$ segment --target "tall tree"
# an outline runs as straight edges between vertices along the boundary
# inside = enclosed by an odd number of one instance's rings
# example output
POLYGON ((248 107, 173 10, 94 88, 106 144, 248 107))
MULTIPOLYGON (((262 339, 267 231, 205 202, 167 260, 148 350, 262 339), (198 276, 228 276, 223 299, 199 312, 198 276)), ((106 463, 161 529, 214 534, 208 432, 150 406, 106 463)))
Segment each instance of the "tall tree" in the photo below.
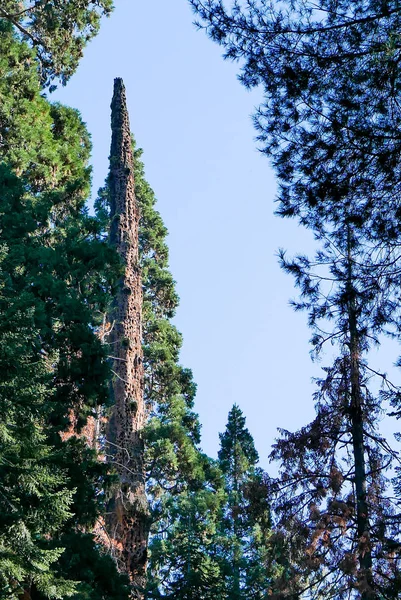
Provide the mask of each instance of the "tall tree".
POLYGON ((249 532, 249 521, 245 506, 244 487, 253 473, 259 458, 251 435, 245 427, 245 418, 238 406, 234 405, 228 416, 228 421, 225 432, 220 435, 220 449, 218 455, 220 466, 225 477, 228 503, 225 517, 229 543, 231 547, 227 559, 226 576, 230 579, 228 597, 238 600, 243 597, 244 579, 246 567, 244 543, 246 537, 249 532))
MULTIPOLYGON (((171 321, 178 304, 174 281, 168 267, 168 248, 165 240, 167 232, 160 215, 155 208, 156 200, 154 193, 146 179, 140 151, 133 140, 135 194, 140 210, 139 235, 139 257, 143 286, 143 325, 144 393, 147 421, 144 431, 146 478, 146 488, 150 509, 150 557, 148 573, 147 598, 169 597, 173 594, 199 594, 212 594, 213 585, 206 572, 215 572, 216 564, 204 550, 211 547, 212 533, 215 529, 218 510, 222 500, 221 476, 215 466, 199 449, 200 427, 198 417, 193 411, 196 388, 190 370, 179 365, 179 353, 183 338, 171 321), (194 533, 191 539, 192 559, 188 562, 188 511, 192 514, 194 533), (194 575, 188 581, 188 566, 189 562, 194 575), (197 538, 203 550, 195 550, 197 538)), ((105 232, 110 228, 110 184, 109 179, 99 195, 96 205, 98 217, 102 219, 105 232)))
POLYGON ((85 592, 87 599, 102 593, 105 598, 124 597, 125 586, 109 559, 102 559, 89 531, 102 508, 100 491, 107 483, 106 470, 81 440, 63 434, 73 419, 78 431, 98 405, 108 401, 108 370, 106 352, 95 333, 99 315, 107 305, 111 287, 118 271, 115 255, 100 236, 99 223, 87 213, 85 202, 90 186, 89 152, 90 146, 88 134, 77 112, 58 105, 51 105, 42 97, 33 51, 13 33, 10 23, 1 20, 1 51, 0 166, 2 251, 0 319, 2 334, 1 357, 1 398, 2 428, 0 448, 2 518, 0 528, 2 595, 17 599, 22 593, 33 598, 67 597, 85 592), (91 557, 91 567, 99 572, 88 581, 88 569, 76 569, 85 547, 91 557), (100 563, 109 570, 110 582, 99 583, 100 563))
POLYGON ((139 209, 135 194, 133 153, 124 84, 120 78, 114 81, 114 93, 111 106, 112 136, 110 156, 109 190, 110 206, 110 245, 115 247, 122 263, 123 273, 118 285, 110 318, 111 327, 110 340, 114 376, 112 387, 113 408, 107 429, 108 454, 112 456, 113 464, 118 472, 120 481, 109 503, 107 527, 113 550, 120 570, 128 574, 132 583, 133 597, 141 598, 145 589, 149 522, 148 505, 145 488, 145 465, 143 432, 146 421, 143 384, 142 321, 142 281, 139 260, 139 209))
POLYGON ((219 1, 191 2, 214 39, 226 47, 226 57, 243 60, 242 81, 247 87, 262 84, 265 98, 255 119, 264 151, 271 157, 279 178, 279 215, 294 218, 313 231, 319 248, 315 258, 300 256, 289 262, 282 253, 282 267, 294 274, 301 289, 301 299, 294 307, 307 310, 314 333, 312 343, 317 351, 330 339, 339 351, 317 391, 317 417, 312 424, 294 434, 285 431, 272 456, 283 461, 279 506, 285 524, 290 526, 290 538, 298 570, 294 571, 293 590, 328 597, 395 597, 398 593, 399 573, 393 550, 399 546, 398 507, 394 504, 386 473, 394 453, 379 433, 379 415, 385 398, 398 405, 399 390, 391 386, 383 374, 378 374, 391 389, 376 396, 369 388, 369 381, 375 370, 368 362, 369 347, 389 331, 399 339, 399 310, 398 283, 400 226, 399 173, 399 49, 393 33, 399 29, 400 9, 396 2, 317 3, 297 2, 276 6, 271 2, 234 3, 230 11, 219 1))
POLYGON ((393 497, 388 471, 395 454, 380 434, 379 423, 385 397, 397 395, 397 389, 391 388, 383 394, 372 393, 372 376, 380 375, 368 361, 368 350, 387 326, 395 325, 398 330, 398 268, 393 269, 399 258, 398 243, 392 248, 378 246, 375 240, 370 243, 354 225, 345 211, 343 226, 331 231, 329 222, 326 231, 320 230, 323 248, 319 249, 314 261, 302 255, 290 262, 282 255, 283 267, 295 276, 303 297, 295 308, 308 311, 310 324, 314 331, 312 341, 318 354, 328 339, 338 347, 338 354, 322 379, 315 395, 317 416, 313 422, 296 433, 282 432, 282 437, 276 444, 272 457, 282 461, 282 478, 277 484, 279 512, 284 526, 290 526, 291 543, 298 570, 293 579, 295 590, 307 590, 329 597, 394 598, 399 593, 400 573, 394 550, 400 543, 398 507, 393 497))

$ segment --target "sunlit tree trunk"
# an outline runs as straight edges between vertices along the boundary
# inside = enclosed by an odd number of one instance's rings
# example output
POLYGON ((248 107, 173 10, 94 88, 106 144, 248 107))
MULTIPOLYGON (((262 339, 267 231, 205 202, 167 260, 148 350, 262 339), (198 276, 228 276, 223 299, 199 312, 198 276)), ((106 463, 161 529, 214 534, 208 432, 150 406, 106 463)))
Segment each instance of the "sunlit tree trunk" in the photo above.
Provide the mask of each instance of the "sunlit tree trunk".
POLYGON ((113 408, 107 429, 107 448, 119 477, 119 482, 108 505, 107 529, 113 551, 120 569, 129 575, 132 585, 132 598, 143 598, 147 557, 148 523, 149 519, 145 485, 143 430, 146 418, 143 396, 142 317, 142 284, 138 253, 139 210, 134 191, 133 160, 131 137, 124 85, 121 79, 116 79, 111 107, 112 113, 112 137, 110 159, 110 192, 111 214, 110 243, 117 249, 123 263, 123 271, 118 287, 110 320, 112 324, 110 343, 113 365, 113 381, 112 386, 113 408))

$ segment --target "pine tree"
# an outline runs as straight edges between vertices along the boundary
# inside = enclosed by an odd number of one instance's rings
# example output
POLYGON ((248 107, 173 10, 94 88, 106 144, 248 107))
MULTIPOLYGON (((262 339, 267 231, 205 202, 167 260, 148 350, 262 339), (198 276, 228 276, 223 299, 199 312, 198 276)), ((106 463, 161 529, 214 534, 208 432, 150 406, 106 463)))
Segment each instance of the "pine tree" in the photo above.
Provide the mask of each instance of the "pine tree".
POLYGON ((314 232, 318 247, 315 258, 300 256, 290 262, 281 254, 283 268, 294 275, 302 293, 294 308, 307 310, 313 331, 312 343, 318 352, 329 339, 337 348, 337 356, 318 385, 316 396, 317 419, 297 433, 284 432, 272 455, 283 461, 278 508, 290 540, 295 561, 291 592, 342 598, 396 597, 399 591, 399 571, 392 551, 399 546, 398 510, 386 472, 395 453, 379 433, 379 418, 386 399, 398 406, 399 392, 382 373, 376 373, 389 389, 374 395, 369 381, 376 371, 368 361, 369 348, 387 332, 399 339, 398 263, 399 259, 399 70, 394 34, 398 29, 400 10, 395 3, 336 3, 335 11, 331 5, 297 2, 278 8, 263 0, 227 11, 221 2, 191 2, 206 23, 212 36, 226 47, 226 56, 245 60, 241 79, 246 86, 264 85, 264 101, 255 119, 266 154, 271 156, 279 178, 279 215, 294 218, 314 232))
POLYGON ((248 3, 190 0, 191 5, 212 39, 223 46, 226 58, 239 61, 241 65, 240 81, 248 88, 259 86, 263 89, 263 100, 255 116, 255 123, 263 151, 271 157, 284 188, 281 194, 284 210, 298 212, 290 200, 295 197, 305 205, 321 203, 327 198, 340 202, 348 190, 363 191, 366 203, 374 210, 379 206, 394 206, 394 190, 400 190, 398 173, 401 115, 399 105, 400 73, 396 37, 400 27, 401 11, 397 2, 387 1, 381 4, 370 0, 331 3, 302 1, 277 3, 265 0, 248 3))
POLYGON ((369 344, 376 341, 385 328, 398 323, 398 276, 391 265, 397 262, 398 248, 377 247, 376 241, 370 243, 350 221, 345 210, 343 226, 331 231, 329 222, 324 233, 320 230, 323 248, 319 250, 314 261, 301 255, 291 262, 282 257, 284 268, 295 276, 303 298, 294 306, 308 311, 310 324, 314 331, 312 341, 318 353, 328 338, 338 344, 338 354, 331 366, 325 369, 325 377, 319 381, 315 396, 317 416, 313 422, 296 433, 283 432, 271 456, 282 461, 282 480, 278 483, 279 495, 278 510, 281 514, 283 524, 290 524, 291 541, 299 570, 293 579, 297 590, 309 588, 328 597, 397 597, 400 581, 400 573, 392 551, 401 543, 396 504, 393 500, 388 470, 395 454, 379 431, 379 420, 386 396, 393 397, 393 391, 374 394, 370 381, 377 372, 368 362, 369 344), (303 581, 296 579, 303 574, 303 581))

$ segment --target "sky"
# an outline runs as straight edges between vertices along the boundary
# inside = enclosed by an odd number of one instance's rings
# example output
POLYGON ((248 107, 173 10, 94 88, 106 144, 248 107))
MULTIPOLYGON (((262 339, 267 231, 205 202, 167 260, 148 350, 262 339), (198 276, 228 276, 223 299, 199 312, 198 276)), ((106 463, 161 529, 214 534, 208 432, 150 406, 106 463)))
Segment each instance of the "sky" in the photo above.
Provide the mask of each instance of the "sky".
POLYGON ((185 338, 180 362, 193 370, 198 389, 195 408, 202 424, 202 448, 215 457, 219 446, 218 433, 224 430, 230 408, 236 402, 245 414, 248 428, 254 437, 262 466, 270 470, 268 456, 278 428, 293 430, 307 424, 314 417, 312 376, 320 376, 320 366, 311 362, 308 341, 311 334, 306 325, 307 315, 293 312, 288 303, 296 294, 291 277, 280 271, 276 254, 281 246, 290 252, 307 252, 312 246, 311 237, 294 223, 274 217, 276 185, 268 160, 258 151, 251 116, 261 99, 261 90, 247 91, 237 81, 238 65, 223 61, 220 48, 193 26, 193 16, 186 0, 165 1, 115 0, 116 10, 103 24, 99 36, 88 46, 78 71, 65 88, 59 88, 52 98, 79 109, 93 138, 93 195, 102 184, 107 173, 110 142, 110 105, 114 77, 123 77, 126 86, 131 127, 139 146, 143 148, 146 176, 158 199, 157 207, 169 231, 170 265, 181 301, 175 322, 185 338))

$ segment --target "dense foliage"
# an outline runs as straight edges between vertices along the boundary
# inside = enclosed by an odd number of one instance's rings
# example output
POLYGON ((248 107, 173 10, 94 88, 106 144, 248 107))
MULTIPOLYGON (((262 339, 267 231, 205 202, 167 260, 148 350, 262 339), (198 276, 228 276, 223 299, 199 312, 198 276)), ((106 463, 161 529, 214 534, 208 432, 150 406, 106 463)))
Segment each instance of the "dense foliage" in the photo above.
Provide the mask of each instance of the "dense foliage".
POLYGON ((292 217, 314 232, 317 248, 315 257, 298 256, 290 260, 281 252, 282 267, 294 276, 302 294, 294 305, 297 310, 306 310, 313 331, 312 344, 317 354, 329 340, 337 351, 331 365, 326 369, 315 396, 317 416, 311 424, 294 433, 284 431, 271 456, 281 461, 281 477, 276 483, 278 523, 290 541, 293 560, 291 586, 281 592, 329 598, 394 598, 399 594, 400 578, 398 557, 393 552, 400 545, 399 496, 393 493, 390 468, 396 453, 380 435, 380 420, 389 403, 399 410, 399 389, 372 365, 369 349, 387 335, 400 339, 399 280, 400 243, 399 156, 399 102, 400 82, 398 41, 400 9, 396 2, 296 2, 276 4, 266 0, 247 3, 191 0, 192 5, 212 38, 225 47, 225 56, 242 62, 241 82, 250 87, 261 85, 264 99, 255 118, 263 151, 271 158, 279 179, 279 216, 292 217), (384 389, 377 394, 373 374, 384 383, 384 389))
POLYGON ((77 68, 85 46, 98 32, 102 15, 109 15, 113 8, 113 0, 70 0, 66 2, 62 0, 28 0, 24 1, 10 0, 3 0, 0 9, 0 18, 12 24, 15 32, 35 50, 34 58, 39 62, 40 78, 42 83, 48 85, 55 79, 60 79, 64 85, 77 68))
POLYGON ((119 270, 114 254, 99 236, 99 223, 86 212, 85 203, 90 187, 89 136, 76 111, 48 103, 40 94, 40 85, 32 51, 16 37, 8 23, 1 20, 0 84, 1 88, 0 129, 1 133, 0 224, 2 235, 0 319, 1 335, 1 422, 0 461, 1 475, 0 576, 2 580, 0 597, 17 599, 24 592, 33 598, 64 597, 97 598, 96 574, 87 586, 88 568, 84 574, 73 561, 81 563, 84 551, 95 573, 104 570, 107 562, 111 580, 102 591, 104 598, 122 597, 125 587, 110 559, 101 557, 89 533, 102 507, 99 485, 107 485, 107 473, 94 452, 83 440, 69 434, 80 430, 97 405, 108 402, 108 369, 106 352, 95 332, 100 314, 108 306, 112 285, 119 270))
MULTIPOLYGON (((43 3, 37 2, 18 23, 54 45, 26 44, 15 31, 14 17, 1 20, 0 87, 1 178, 0 217, 2 234, 0 306, 1 348, 1 476, 0 562, 1 598, 46 598, 107 599, 128 597, 128 586, 104 548, 93 536, 94 527, 98 533, 110 478, 106 464, 99 459, 88 418, 107 414, 110 376, 104 326, 121 266, 108 242, 108 198, 107 185, 99 198, 96 217, 89 216, 85 205, 90 189, 90 138, 76 111, 49 102, 40 94, 43 84, 59 74, 66 78, 75 66, 76 59, 54 34, 45 33, 52 20, 40 26, 43 3), (38 74, 37 57, 45 70, 38 74)), ((136 195, 141 208, 140 249, 144 294, 145 397, 149 416, 146 434, 147 484, 152 513, 152 529, 148 597, 209 598, 230 593, 223 575, 226 564, 221 552, 226 533, 219 526, 227 497, 224 478, 217 464, 200 451, 200 425, 193 408, 195 389, 191 372, 178 364, 182 337, 171 322, 179 300, 168 267, 167 232, 157 211, 153 192, 145 180, 140 150, 135 151, 136 195)))
POLYGON ((276 3, 270 0, 226 3, 219 0, 189 0, 211 38, 224 47, 225 57, 241 63, 240 81, 247 87, 261 86, 263 100, 254 118, 263 151, 271 157, 280 181, 280 214, 299 217, 303 222, 308 221, 309 208, 313 208, 313 219, 319 214, 323 218, 326 205, 329 213, 336 204, 341 212, 342 202, 351 194, 358 195, 364 214, 358 214, 360 221, 370 210, 377 219, 376 227, 386 229, 396 225, 389 213, 379 214, 384 205, 398 217, 400 125, 399 95, 400 91, 399 52, 397 37, 400 28, 401 10, 397 2, 368 0, 350 2, 304 1, 276 3))
MULTIPOLYGON (((389 407, 398 418, 401 414, 401 390, 376 369, 370 350, 387 335, 400 340, 401 324, 399 284, 400 240, 400 105, 399 38, 401 10, 396 2, 356 1, 233 2, 189 0, 210 36, 225 48, 225 58, 242 61, 241 82, 248 87, 261 86, 264 98, 255 118, 262 150, 270 157, 279 180, 279 216, 295 218, 314 233, 317 251, 313 257, 300 255, 290 259, 281 251, 281 266, 294 277, 301 294, 293 306, 308 313, 314 357, 331 341, 334 357, 315 386, 316 419, 296 432, 282 430, 271 455, 280 465, 280 475, 273 481, 258 466, 258 455, 239 406, 230 410, 217 461, 205 456, 200 447, 200 423, 194 411, 195 385, 190 371, 179 364, 182 337, 172 322, 179 301, 168 265, 167 232, 146 179, 139 149, 135 149, 135 191, 141 212, 139 240, 143 293, 143 343, 147 421, 144 437, 151 527, 147 598, 178 600, 264 600, 268 598, 396 599, 401 593, 400 471, 393 468, 399 457, 380 432, 380 420, 389 407)), ((90 216, 85 205, 90 191, 90 136, 76 111, 47 101, 42 92, 57 79, 65 83, 76 69, 86 43, 97 33, 101 17, 112 10, 112 1, 5 0, 0 8, 0 596, 9 600, 59 598, 125 600, 131 591, 102 542, 101 528, 112 472, 96 449, 107 455, 107 440, 94 430, 95 418, 108 419, 111 349, 107 344, 107 317, 122 266, 108 242, 110 197, 107 182, 96 204, 96 216, 90 216)))

